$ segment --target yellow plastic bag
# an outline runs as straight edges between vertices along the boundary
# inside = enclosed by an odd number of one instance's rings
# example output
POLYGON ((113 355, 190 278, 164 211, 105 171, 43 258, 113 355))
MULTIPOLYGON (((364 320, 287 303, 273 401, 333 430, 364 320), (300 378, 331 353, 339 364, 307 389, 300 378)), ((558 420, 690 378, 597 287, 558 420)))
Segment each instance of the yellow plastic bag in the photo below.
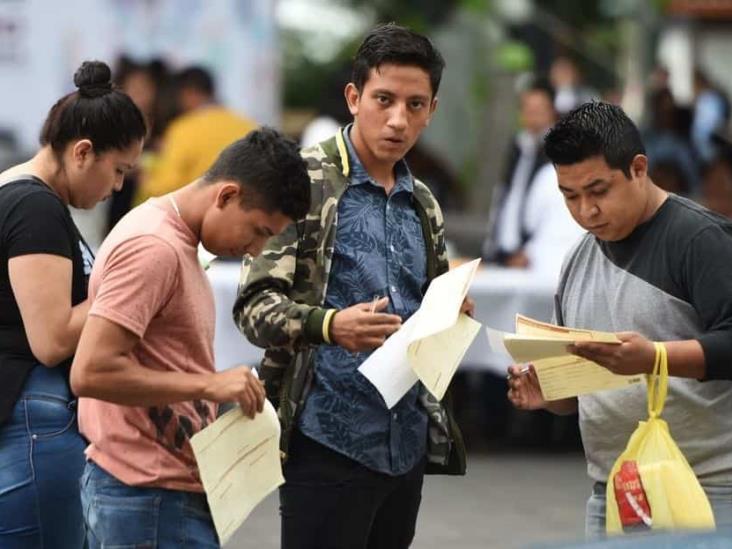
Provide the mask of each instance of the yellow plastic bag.
POLYGON ((610 473, 607 485, 606 499, 607 503, 606 526, 607 533, 615 534, 646 529, 713 529, 715 525, 713 513, 707 497, 690 466, 670 435, 667 423, 660 418, 667 394, 668 378, 667 352, 664 344, 656 343, 656 356, 653 373, 648 378, 648 421, 641 421, 631 437, 625 450, 616 461, 610 473))

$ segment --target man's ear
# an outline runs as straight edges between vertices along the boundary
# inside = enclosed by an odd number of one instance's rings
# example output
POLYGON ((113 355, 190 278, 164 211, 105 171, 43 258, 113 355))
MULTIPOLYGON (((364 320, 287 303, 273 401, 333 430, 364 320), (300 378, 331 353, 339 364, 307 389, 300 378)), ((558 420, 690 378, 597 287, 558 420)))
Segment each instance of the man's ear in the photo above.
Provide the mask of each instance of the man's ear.
POLYGON ((630 168, 631 176, 636 179, 643 178, 647 176, 648 170, 648 158, 643 154, 638 154, 634 156, 631 162, 630 168))
POLYGON ((219 208, 223 208, 233 200, 239 200, 241 196, 241 187, 236 183, 222 183, 220 186, 216 196, 216 206, 219 208))
POLYGON ((430 105, 429 114, 428 119, 427 117, 426 125, 429 125, 434 114, 437 108, 438 102, 438 98, 435 96, 432 100, 430 105))
POLYGON ((344 94, 350 114, 355 117, 358 113, 358 109, 360 101, 360 93, 355 84, 351 82, 345 86, 344 94))

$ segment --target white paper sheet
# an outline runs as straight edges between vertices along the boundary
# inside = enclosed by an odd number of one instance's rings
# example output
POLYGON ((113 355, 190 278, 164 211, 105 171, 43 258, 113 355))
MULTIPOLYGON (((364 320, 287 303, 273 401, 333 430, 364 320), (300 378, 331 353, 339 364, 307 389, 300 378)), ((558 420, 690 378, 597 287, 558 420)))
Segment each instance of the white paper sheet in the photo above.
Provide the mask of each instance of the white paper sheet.
POLYGON ((479 330, 481 324, 459 312, 480 261, 476 259, 438 277, 432 281, 419 309, 409 320, 363 363, 359 369, 379 391, 390 409, 398 402, 418 379, 437 399, 441 400, 460 362, 479 330))
POLYGON ((384 398, 387 408, 391 409, 411 388, 419 379, 414 371, 410 367, 406 352, 409 341, 409 337, 416 323, 416 314, 406 321, 401 329, 388 338, 382 346, 375 350, 363 364, 358 369, 374 386, 384 398))

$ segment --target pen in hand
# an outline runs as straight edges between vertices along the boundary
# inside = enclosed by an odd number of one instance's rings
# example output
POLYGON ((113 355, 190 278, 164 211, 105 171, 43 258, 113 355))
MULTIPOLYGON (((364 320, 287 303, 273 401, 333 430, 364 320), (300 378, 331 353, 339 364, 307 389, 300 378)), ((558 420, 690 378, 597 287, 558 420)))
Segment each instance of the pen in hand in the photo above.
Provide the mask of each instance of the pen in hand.
POLYGON ((529 373, 530 371, 530 365, 526 365, 522 366, 520 370, 514 376, 510 373, 505 377, 509 380, 515 377, 520 377, 525 375, 529 373))

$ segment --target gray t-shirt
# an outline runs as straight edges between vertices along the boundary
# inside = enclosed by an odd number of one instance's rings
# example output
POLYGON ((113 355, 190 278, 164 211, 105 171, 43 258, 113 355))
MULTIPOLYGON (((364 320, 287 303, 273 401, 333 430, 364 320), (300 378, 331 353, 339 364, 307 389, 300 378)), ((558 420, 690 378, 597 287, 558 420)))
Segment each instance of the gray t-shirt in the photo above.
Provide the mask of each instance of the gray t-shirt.
MULTIPOLYGON (((625 240, 604 243, 588 233, 566 259, 557 298, 556 318, 566 326, 609 331, 635 331, 654 341, 698 339, 704 351, 707 371, 706 381, 671 378, 663 417, 668 423, 672 435, 703 485, 732 484, 732 299, 732 222, 688 200, 671 194, 652 218, 638 227, 625 240)), ((580 427, 588 465, 588 474, 595 481, 606 481, 612 466, 640 421, 647 418, 646 385, 642 384, 579 397, 580 427)))

